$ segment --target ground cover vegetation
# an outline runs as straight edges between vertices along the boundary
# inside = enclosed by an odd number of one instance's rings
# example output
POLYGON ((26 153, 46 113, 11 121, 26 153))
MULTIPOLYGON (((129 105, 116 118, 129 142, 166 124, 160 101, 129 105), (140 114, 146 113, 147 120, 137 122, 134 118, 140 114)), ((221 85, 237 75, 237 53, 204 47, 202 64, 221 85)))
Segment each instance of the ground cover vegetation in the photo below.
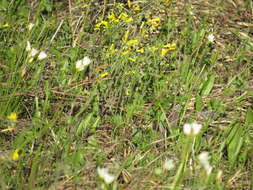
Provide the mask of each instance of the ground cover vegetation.
POLYGON ((151 0, 39 0, 0 0, 0 7, 0 189, 123 189, 204 189, 229 189, 248 190, 253 188, 252 142, 253 134, 253 68, 252 61, 253 39, 253 4, 251 0, 216 0, 151 0))

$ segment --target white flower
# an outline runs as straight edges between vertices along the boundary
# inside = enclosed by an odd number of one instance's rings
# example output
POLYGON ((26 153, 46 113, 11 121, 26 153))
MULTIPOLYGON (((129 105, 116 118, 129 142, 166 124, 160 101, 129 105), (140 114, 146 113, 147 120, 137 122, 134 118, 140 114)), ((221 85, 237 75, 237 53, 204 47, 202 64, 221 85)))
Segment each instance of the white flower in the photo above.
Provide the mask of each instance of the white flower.
POLYGON ((43 51, 41 51, 38 56, 38 59, 41 60, 46 58, 47 56, 47 54, 43 51))
POLYGON ((106 168, 99 168, 98 166, 97 170, 99 177, 103 179, 105 182, 105 183, 109 184, 113 182, 115 180, 115 176, 109 173, 108 174, 108 169, 106 168))
POLYGON ((187 135, 197 135, 200 131, 202 127, 202 126, 201 124, 193 123, 191 124, 184 124, 183 129, 184 133, 187 135))
POLYGON ((170 170, 174 168, 175 166, 175 164, 173 160, 171 159, 166 159, 163 165, 163 168, 167 170, 170 170))
POLYGON ((34 24, 33 23, 29 23, 28 28, 29 31, 33 28, 34 24))
POLYGON ((32 48, 29 55, 32 57, 36 56, 38 54, 38 50, 34 48, 32 48))
POLYGON ((82 59, 77 61, 76 63, 76 67, 77 71, 80 71, 85 70, 83 69, 91 63, 91 59, 90 61, 89 57, 85 56, 87 57, 85 57, 82 59))
POLYGON ((199 154, 198 159, 201 165, 206 171, 206 172, 209 176, 210 172, 211 174, 212 168, 209 163, 209 153, 207 152, 203 152, 199 154))
POLYGON ((215 38, 213 34, 209 34, 208 37, 207 37, 209 42, 214 43, 215 38))

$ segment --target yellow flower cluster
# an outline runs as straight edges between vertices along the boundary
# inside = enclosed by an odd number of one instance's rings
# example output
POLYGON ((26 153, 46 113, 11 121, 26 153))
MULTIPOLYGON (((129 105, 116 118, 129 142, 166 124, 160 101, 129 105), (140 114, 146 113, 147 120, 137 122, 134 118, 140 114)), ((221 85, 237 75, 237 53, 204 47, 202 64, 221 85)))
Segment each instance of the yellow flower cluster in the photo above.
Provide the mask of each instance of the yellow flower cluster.
POLYGON ((169 43, 165 45, 164 45, 161 51, 161 52, 160 56, 163 57, 170 51, 172 51, 176 49, 176 43, 170 43, 172 44, 169 43))

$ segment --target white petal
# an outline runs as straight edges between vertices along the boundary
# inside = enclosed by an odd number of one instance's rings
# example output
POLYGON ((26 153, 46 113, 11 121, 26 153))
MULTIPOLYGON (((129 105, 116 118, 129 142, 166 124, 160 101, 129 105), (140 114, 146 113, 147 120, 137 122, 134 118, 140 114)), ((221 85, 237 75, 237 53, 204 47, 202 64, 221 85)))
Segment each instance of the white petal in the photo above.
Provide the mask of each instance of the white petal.
POLYGON ((84 66, 88 66, 91 62, 92 61, 88 58, 90 57, 85 56, 87 57, 85 57, 82 59, 82 63, 84 66))
POLYGON ((191 124, 184 124, 183 129, 183 130, 186 135, 190 135, 192 130, 191 124))
POLYGON ((78 60, 76 63, 76 67, 77 71, 81 71, 84 70, 84 67, 82 63, 82 60, 78 60))
POLYGON ((212 43, 214 42, 214 35, 213 34, 209 34, 208 37, 208 41, 212 43))
POLYGON ((202 125, 196 123, 192 123, 191 125, 192 127, 192 131, 193 135, 197 135, 200 131, 202 127, 202 125))
POLYGON ((113 182, 115 180, 115 176, 112 175, 108 173, 108 169, 104 168, 99 168, 98 166, 97 170, 98 174, 105 182, 105 183, 109 184, 113 182))
POLYGON ((35 55, 38 54, 38 50, 37 50, 34 48, 32 48, 30 54, 31 57, 37 56, 35 55))
POLYGON ((46 58, 47 56, 47 54, 43 51, 41 51, 38 56, 38 59, 41 60, 46 58))

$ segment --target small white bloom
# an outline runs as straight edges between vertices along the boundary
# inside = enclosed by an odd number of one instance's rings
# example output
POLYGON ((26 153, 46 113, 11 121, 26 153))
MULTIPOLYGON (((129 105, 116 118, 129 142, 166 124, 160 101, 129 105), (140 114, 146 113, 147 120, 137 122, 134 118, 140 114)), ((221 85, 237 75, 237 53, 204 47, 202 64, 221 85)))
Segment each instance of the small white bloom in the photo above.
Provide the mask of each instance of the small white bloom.
POLYGON ((201 165, 206 171, 206 172, 209 176, 210 172, 211 174, 212 168, 209 163, 209 153, 207 152, 203 152, 199 154, 198 159, 201 165))
POLYGON ((193 123, 191 124, 184 124, 183 129, 184 133, 187 135, 197 135, 200 131, 202 127, 202 126, 201 124, 193 123))
POLYGON ((207 37, 209 42, 214 43, 215 38, 213 34, 209 34, 208 37, 207 37))
POLYGON ((32 48, 30 52, 29 56, 33 57, 37 55, 38 54, 38 50, 34 48, 32 48))
POLYGON ((105 183, 109 184, 113 182, 115 180, 115 176, 109 173, 107 168, 99 168, 98 166, 97 170, 99 177, 101 177, 105 182, 105 183))
POLYGON ((47 56, 47 54, 43 51, 41 51, 38 56, 38 59, 41 60, 46 58, 47 56))
POLYGON ((80 71, 85 70, 83 69, 91 63, 91 59, 90 61, 89 57, 85 56, 87 57, 85 57, 82 59, 77 61, 76 63, 76 67, 77 71, 80 71))
POLYGON ((29 31, 33 28, 34 24, 33 23, 29 23, 28 28, 29 31))
POLYGON ((173 160, 171 159, 166 159, 163 165, 163 168, 167 170, 172 170, 175 166, 175 164, 173 160))
POLYGON ((31 45, 29 41, 27 41, 26 51, 30 52, 31 50, 31 45))

